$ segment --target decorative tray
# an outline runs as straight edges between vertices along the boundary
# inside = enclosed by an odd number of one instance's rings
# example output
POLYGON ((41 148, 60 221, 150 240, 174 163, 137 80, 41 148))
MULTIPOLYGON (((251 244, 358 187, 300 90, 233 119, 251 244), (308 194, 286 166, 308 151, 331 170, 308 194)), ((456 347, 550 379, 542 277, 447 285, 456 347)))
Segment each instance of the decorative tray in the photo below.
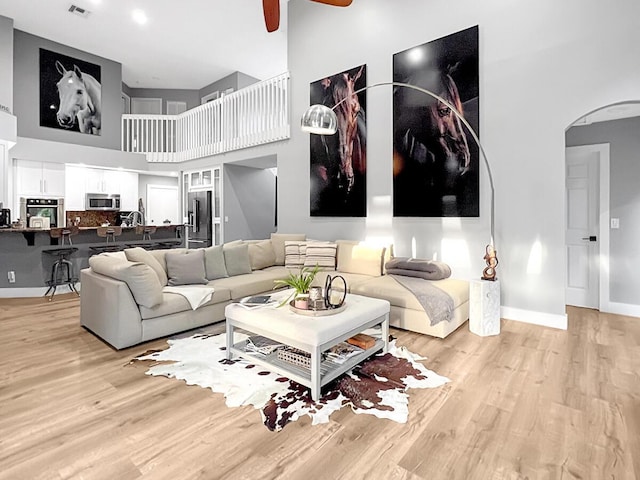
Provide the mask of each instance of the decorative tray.
POLYGON ((297 314, 307 316, 317 317, 322 316, 327 316, 336 314, 344 311, 348 304, 345 301, 340 307, 328 309, 327 308, 319 309, 299 309, 294 306, 294 302, 292 299, 289 303, 290 310, 297 314))

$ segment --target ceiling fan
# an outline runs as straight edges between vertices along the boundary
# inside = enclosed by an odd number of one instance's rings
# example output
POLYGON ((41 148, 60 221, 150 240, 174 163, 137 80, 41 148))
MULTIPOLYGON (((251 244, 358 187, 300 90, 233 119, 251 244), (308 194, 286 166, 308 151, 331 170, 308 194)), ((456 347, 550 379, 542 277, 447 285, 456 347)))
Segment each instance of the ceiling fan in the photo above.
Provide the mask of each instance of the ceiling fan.
MULTIPOLYGON (((263 8, 266 27, 268 32, 274 32, 279 28, 280 12, 280 0, 263 0, 263 8)), ((349 6, 352 2, 352 0, 310 0, 316 2, 334 6, 345 7, 349 6)))

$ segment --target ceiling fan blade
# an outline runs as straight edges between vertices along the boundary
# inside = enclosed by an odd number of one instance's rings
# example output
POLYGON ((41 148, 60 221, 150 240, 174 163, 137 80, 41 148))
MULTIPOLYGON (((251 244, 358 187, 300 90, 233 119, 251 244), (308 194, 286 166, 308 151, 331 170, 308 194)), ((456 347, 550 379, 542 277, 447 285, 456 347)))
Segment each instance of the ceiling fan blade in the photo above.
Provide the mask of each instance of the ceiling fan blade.
POLYGON ((272 32, 276 31, 279 27, 280 15, 280 0, 263 0, 263 8, 265 23, 268 32, 272 32))
POLYGON ((311 0, 320 3, 334 6, 345 7, 350 6, 353 0, 311 0))

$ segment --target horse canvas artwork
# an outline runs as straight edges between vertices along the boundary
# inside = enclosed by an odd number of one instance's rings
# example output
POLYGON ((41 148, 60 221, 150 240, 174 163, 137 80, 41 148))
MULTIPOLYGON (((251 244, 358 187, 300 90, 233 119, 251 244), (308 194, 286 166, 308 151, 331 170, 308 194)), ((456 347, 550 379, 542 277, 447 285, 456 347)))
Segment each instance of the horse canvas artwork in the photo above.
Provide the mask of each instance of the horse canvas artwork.
POLYGON ((101 135, 101 85, 100 80, 101 68, 97 65, 40 48, 40 125, 94 135, 101 135))
MULTIPOLYGON (((479 150, 469 131, 447 105, 423 92, 397 86, 393 97, 394 115, 393 136, 394 148, 393 171, 393 204, 394 216, 413 217, 479 217, 479 150)), ((449 102, 478 133, 479 121, 478 28, 477 26, 395 54, 393 58, 394 81, 406 83, 427 89, 449 102)))
POLYGON ((322 104, 334 109, 339 123, 337 134, 329 136, 310 135, 310 216, 362 217, 366 215, 366 117, 365 113, 366 101, 365 92, 353 93, 366 85, 366 66, 362 65, 346 71, 332 75, 312 83, 310 87, 310 104, 322 104))

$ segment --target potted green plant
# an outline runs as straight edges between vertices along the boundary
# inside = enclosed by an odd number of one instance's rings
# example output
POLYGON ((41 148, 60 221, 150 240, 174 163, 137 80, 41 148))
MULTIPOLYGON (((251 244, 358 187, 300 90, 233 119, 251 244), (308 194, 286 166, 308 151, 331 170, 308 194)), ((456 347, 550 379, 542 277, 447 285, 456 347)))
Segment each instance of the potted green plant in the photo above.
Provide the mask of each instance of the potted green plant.
POLYGON ((308 307, 308 298, 309 290, 320 268, 317 264, 314 268, 306 267, 302 267, 299 273, 290 273, 286 279, 274 280, 274 288, 283 287, 289 287, 294 290, 291 295, 284 300, 279 306, 282 306, 288 303, 292 300, 296 301, 304 299, 307 301, 294 305, 298 308, 302 308, 306 309, 308 307), (307 305, 303 305, 305 302, 307 305))

